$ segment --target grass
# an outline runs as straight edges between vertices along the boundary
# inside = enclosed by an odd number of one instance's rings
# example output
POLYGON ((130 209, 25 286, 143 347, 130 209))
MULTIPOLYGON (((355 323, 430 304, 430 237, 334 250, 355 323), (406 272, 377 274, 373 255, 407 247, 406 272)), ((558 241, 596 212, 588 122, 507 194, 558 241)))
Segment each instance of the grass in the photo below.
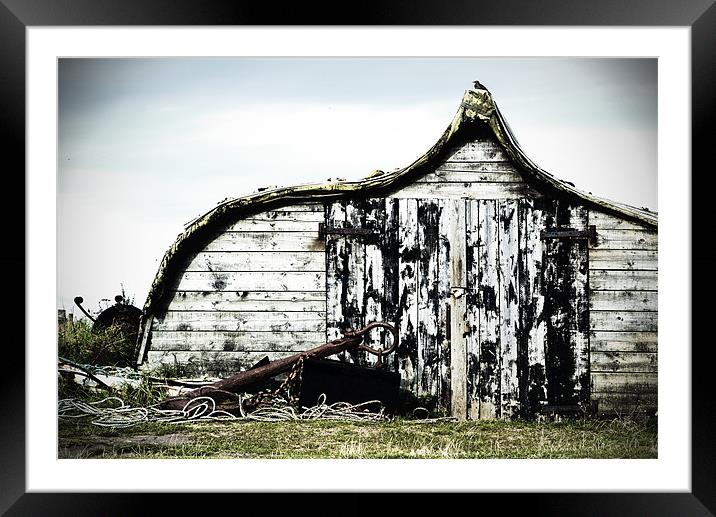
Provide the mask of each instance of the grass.
POLYGON ((127 337, 122 328, 114 325, 102 330, 93 330, 91 323, 85 320, 73 320, 60 325, 58 333, 58 356, 82 364, 87 364, 113 366, 130 366, 133 362, 136 343, 127 337))
POLYGON ((657 458, 657 428, 653 423, 624 420, 565 420, 558 422, 488 421, 422 423, 418 421, 398 418, 388 422, 372 423, 357 423, 322 421, 259 422, 242 420, 238 421, 183 424, 144 424, 127 429, 114 430, 95 427, 85 420, 61 420, 59 428, 59 457, 100 458, 330 458, 441 458, 446 459, 481 458, 657 458))
MULTIPOLYGON (((131 428, 115 430, 92 425, 89 418, 59 420, 59 458, 287 458, 298 459, 321 458, 338 459, 361 458, 440 458, 444 459, 483 458, 555 459, 560 458, 657 458, 657 420, 636 420, 631 418, 597 419, 580 418, 538 422, 493 420, 423 423, 418 420, 399 418, 379 423, 357 423, 326 421, 261 422, 245 420, 183 424, 142 424, 131 428)), ((111 394, 122 398, 129 406, 146 406, 161 401, 166 393, 151 385, 146 377, 137 388, 125 387, 111 394)), ((60 378, 59 397, 96 401, 108 395, 102 391, 92 391, 60 378)), ((425 399, 404 400, 402 411, 410 415, 412 406, 433 403, 425 399)), ((436 411, 430 416, 441 416, 436 411)))

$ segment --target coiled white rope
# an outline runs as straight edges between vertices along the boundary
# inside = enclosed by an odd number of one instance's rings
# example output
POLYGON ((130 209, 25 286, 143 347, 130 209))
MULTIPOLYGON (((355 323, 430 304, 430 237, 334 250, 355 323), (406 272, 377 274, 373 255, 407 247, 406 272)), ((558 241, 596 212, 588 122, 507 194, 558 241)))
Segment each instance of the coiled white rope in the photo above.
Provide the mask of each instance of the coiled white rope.
POLYGON ((181 423, 202 420, 215 420, 236 419, 234 415, 222 410, 217 410, 215 401, 209 397, 198 397, 188 402, 182 410, 162 410, 155 406, 143 407, 128 407, 119 397, 108 397, 98 401, 89 403, 76 399, 63 399, 58 402, 58 417, 63 418, 80 418, 89 416, 93 417, 92 424, 103 427, 118 428, 124 428, 147 422, 170 423, 181 423), (120 405, 111 405, 116 403, 120 405))
POLYGON ((368 422, 386 420, 382 406, 378 413, 367 412, 366 406, 381 402, 376 400, 354 405, 343 402, 338 402, 330 405, 326 404, 326 395, 321 395, 316 406, 309 408, 300 413, 284 399, 278 397, 268 404, 264 404, 252 412, 245 412, 243 399, 239 397, 240 417, 216 407, 216 403, 213 398, 206 396, 197 397, 191 400, 180 410, 164 410, 155 406, 143 407, 128 407, 119 397, 108 397, 98 401, 89 403, 76 399, 63 399, 58 402, 58 417, 63 418, 74 418, 93 417, 92 424, 103 427, 114 428, 125 428, 148 422, 176 424, 201 421, 238 420, 244 419, 270 422, 292 420, 334 420, 368 422))

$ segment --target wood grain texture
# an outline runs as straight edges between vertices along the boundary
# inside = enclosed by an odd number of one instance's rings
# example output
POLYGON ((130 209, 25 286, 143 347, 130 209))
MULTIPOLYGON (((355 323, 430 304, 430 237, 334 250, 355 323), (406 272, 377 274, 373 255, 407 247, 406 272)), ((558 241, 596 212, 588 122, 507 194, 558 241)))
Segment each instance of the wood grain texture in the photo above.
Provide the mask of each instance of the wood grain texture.
POLYGON ((515 170, 497 170, 493 171, 477 172, 469 170, 456 170, 453 168, 445 169, 439 168, 433 172, 419 178, 415 183, 439 183, 443 182, 464 184, 465 183, 522 183, 523 180, 520 174, 515 170))
MULTIPOLYGON (((281 211, 261 212, 257 214, 249 215, 240 221, 252 221, 266 223, 278 223, 287 222, 291 223, 295 222, 312 223, 322 223, 324 219, 323 208, 321 211, 301 212, 285 212, 281 211)), ((318 205, 322 207, 324 205, 318 205)))
POLYGON ((403 385, 418 394, 418 387, 420 368, 420 361, 418 347, 418 270, 420 254, 418 239, 418 200, 401 200, 399 202, 399 255, 398 259, 399 283, 399 307, 398 311, 399 323, 399 347, 397 353, 399 368, 403 385))
MULTIPOLYGON (((345 286, 345 296, 343 300, 344 326, 348 329, 359 329, 364 327, 365 323, 364 307, 365 287, 365 244, 361 239, 345 238, 345 245, 346 262, 345 269, 346 273, 344 278, 345 286)), ((363 202, 346 202, 345 210, 346 214, 345 228, 365 228, 365 211, 363 202)), ((349 354, 350 361, 359 364, 366 364, 366 353, 362 351, 349 354)))
POLYGON ((500 223, 498 206, 496 201, 479 201, 478 240, 477 259, 478 269, 477 282, 479 324, 479 414, 480 418, 497 418, 500 414, 500 363, 501 351, 500 340, 501 336, 499 268, 500 264, 498 232, 500 223))
POLYGON ((598 230, 649 230, 646 226, 637 222, 630 221, 623 218, 619 217, 592 209, 590 209, 589 214, 591 224, 596 226, 598 230))
POLYGON ((439 240, 437 251, 437 340, 439 352, 440 371, 438 395, 440 407, 450 411, 451 405, 451 368, 450 327, 451 311, 450 301, 451 291, 450 270, 452 241, 451 228, 455 223, 451 221, 450 210, 451 201, 442 199, 439 203, 441 211, 440 219, 438 224, 439 240))
POLYGON ((230 272, 282 272, 286 271, 323 272, 325 268, 325 253, 321 251, 310 251, 306 252, 205 252, 199 253, 186 263, 185 270, 194 272, 205 271, 230 272))
POLYGON ((184 331, 271 331, 275 332, 288 331, 304 331, 321 332, 326 330, 326 312, 231 312, 209 311, 184 311, 180 312, 170 311, 161 319, 155 319, 152 330, 177 332, 184 331))
POLYGON ((485 182, 463 183, 422 183, 416 182, 389 194, 388 197, 400 199, 424 199, 428 200, 435 199, 518 199, 528 197, 537 197, 541 195, 525 183, 489 183, 485 182))
POLYGON ((645 250, 657 250, 658 244, 658 238, 656 232, 652 230, 614 229, 603 230, 597 229, 597 239, 595 243, 592 243, 592 247, 599 249, 622 249, 645 250))
POLYGON ((149 338, 151 334, 151 328, 153 324, 154 317, 151 315, 147 317, 143 316, 140 322, 140 328, 142 333, 139 345, 139 350, 136 361, 137 366, 141 365, 144 362, 149 342, 149 338))
POLYGON ((658 313, 651 311, 596 311, 592 310, 590 317, 590 328, 594 331, 604 330, 617 331, 648 331, 653 332, 657 331, 658 323, 658 313))
MULTIPOLYGON (((340 329, 359 328, 376 321, 396 322, 399 295, 398 264, 398 201, 381 198, 370 198, 358 201, 333 203, 327 216, 328 226, 371 230, 371 235, 349 235, 327 234, 327 262, 329 270, 327 278, 327 303, 329 308, 328 337, 335 336, 340 329)), ((377 363, 377 357, 361 351, 341 355, 341 359, 369 366, 377 363)), ((366 338, 366 344, 375 348, 387 348, 390 340, 383 330, 378 329, 371 332, 366 338)), ((395 370, 397 361, 391 356, 386 364, 389 369, 395 370)))
POLYGON ((590 347, 593 352, 613 352, 617 351, 636 352, 656 352, 658 348, 658 338, 656 332, 592 331, 590 334, 590 347))
POLYGON ((465 201, 447 201, 444 208, 446 217, 445 232, 449 245, 448 270, 448 280, 450 287, 448 302, 450 309, 450 317, 446 324, 450 326, 449 351, 450 385, 450 402, 451 414, 461 420, 467 419, 467 336, 470 330, 467 324, 467 299, 468 287, 466 270, 467 262, 466 250, 467 240, 466 211, 465 201))
POLYGON ((289 292, 285 291, 263 292, 238 291, 234 292, 194 292, 176 291, 172 293, 170 304, 170 311, 240 311, 313 312, 326 310, 326 299, 325 290, 310 292, 289 292))
POLYGON ((626 418, 644 412, 653 412, 658 406, 658 400, 657 393, 642 393, 638 394, 630 393, 596 393, 594 399, 597 406, 597 414, 616 414, 626 418))
POLYGON ((589 281, 591 290, 602 290, 623 291, 627 290, 636 291, 656 291, 658 288, 658 271, 604 270, 594 269, 590 271, 589 281))
POLYGON ((448 153, 446 161, 451 162, 457 161, 480 162, 497 161, 501 162, 508 161, 508 157, 501 145, 495 140, 482 139, 477 141, 469 142, 460 146, 454 150, 448 153))
MULTIPOLYGON (((590 384, 589 379, 590 367, 589 326, 591 315, 589 305, 589 274, 588 241, 578 240, 573 244, 571 252, 571 259, 575 267, 572 287, 574 294, 574 307, 573 320, 576 324, 574 340, 575 371, 574 375, 575 391, 577 398, 581 404, 587 405, 590 397, 590 384)), ((586 231, 589 225, 589 210, 582 206, 570 204, 569 208, 570 226, 586 231)))
POLYGON ((658 237, 656 231, 634 222, 595 210, 590 210, 590 221, 597 229, 597 240, 590 249, 590 326, 591 330, 590 339, 593 398, 600 412, 629 411, 644 404, 656 404, 656 375, 658 368, 658 312, 658 237))
MULTIPOLYGON (((383 321, 383 303, 385 299, 384 271, 383 267, 384 257, 382 246, 382 242, 385 235, 387 218, 385 205, 386 199, 372 198, 364 201, 364 228, 374 230, 379 236, 375 239, 359 239, 363 242, 365 262, 363 282, 364 286, 363 290, 364 294, 362 309, 365 325, 378 321, 383 321)), ((373 329, 365 338, 365 343, 374 348, 381 348, 383 343, 381 343, 382 329, 373 329)), ((365 360, 367 365, 374 366, 377 360, 375 355, 367 354, 365 360)))
POLYGON ((592 372, 591 377, 592 390, 594 394, 605 393, 628 393, 636 396, 645 393, 657 393, 657 373, 603 373, 592 372))
POLYGON ((296 291, 300 292, 325 290, 326 280, 325 272, 298 272, 294 271, 286 272, 216 272, 185 272, 181 278, 176 290, 205 292, 210 291, 216 292, 227 291, 296 291))
POLYGON ((177 351, 214 351, 219 352, 242 351, 285 351, 298 352, 325 343, 325 332, 309 332, 261 331, 231 332, 223 331, 203 332, 199 331, 195 332, 153 331, 152 336, 152 350, 177 351))
POLYGON ((242 219, 231 225, 227 229, 227 231, 234 232, 301 232, 318 234, 319 222, 315 221, 272 220, 248 219, 242 219))
POLYGON ((519 412, 519 389, 517 373, 517 362, 519 319, 519 301, 518 297, 519 289, 519 228, 518 203, 513 201, 499 202, 498 212, 499 216, 498 234, 499 260, 498 278, 500 290, 499 302, 500 306, 500 344, 501 348, 500 361, 500 388, 501 418, 510 419, 519 412))
MULTIPOLYGON (((589 399, 589 313, 587 292, 588 270, 587 242, 581 239, 551 239, 544 242, 544 284, 547 351, 546 355, 547 369, 548 400, 551 405, 568 405, 586 403, 589 399)), ((545 219, 547 227, 551 229, 567 228, 584 229, 589 223, 585 208, 572 206, 567 203, 558 202, 551 207, 546 207, 549 213, 545 219)))
POLYGON ((322 204, 317 204, 316 206, 321 208, 320 210, 296 212, 286 211, 267 211, 247 216, 244 220, 251 221, 286 222, 314 222, 319 223, 323 221, 324 217, 322 204))
POLYGON ((208 374, 220 377, 225 377, 249 368, 266 356, 272 361, 290 356, 294 352, 224 352, 196 351, 187 352, 179 351, 164 351, 150 350, 147 355, 148 363, 156 367, 163 365, 171 369, 185 372, 190 375, 197 374, 208 374))
POLYGON ((590 310, 600 310, 631 311, 656 311, 658 307, 658 293, 654 291, 604 291, 593 290, 590 294, 590 310))
POLYGON ((205 246, 204 251, 212 252, 257 251, 325 251, 324 241, 319 239, 317 229, 315 233, 258 231, 254 232, 226 232, 221 234, 205 246))
POLYGON ((295 352, 326 342, 326 259, 324 242, 318 235, 319 223, 325 220, 323 203, 312 203, 286 206, 278 209, 252 214, 233 223, 195 254, 187 259, 169 300, 167 311, 157 316, 152 332, 151 347, 154 351, 180 350, 187 353, 186 358, 203 351, 222 352, 275 350, 295 352))
MULTIPOLYGON (((383 320, 396 326, 400 333, 400 326, 399 308, 400 300, 400 273, 399 264, 400 242, 399 238, 400 228, 400 212, 399 199, 385 199, 385 219, 383 232, 379 240, 381 252, 383 258, 382 263, 383 269, 382 273, 383 295, 380 301, 383 320)), ((387 359, 389 371, 399 371, 400 362, 398 354, 394 354, 387 359)), ((383 330, 380 335, 380 346, 384 349, 392 345, 393 338, 383 330)), ((400 336, 397 342, 400 343, 400 336)))
POLYGON ((590 250, 590 269, 621 270, 652 270, 656 271, 658 268, 658 260, 657 251, 653 250, 619 250, 594 248, 590 250))
POLYGON ((444 330, 439 328, 440 314, 440 300, 438 263, 439 245, 439 226, 441 215, 441 206, 437 200, 419 200, 418 205, 418 245, 420 252, 418 268, 418 353, 420 361, 419 384, 419 394, 438 398, 441 378, 441 365, 439 333, 444 330))
POLYGON ((657 373, 657 365, 658 355, 653 352, 592 352, 591 359, 591 368, 594 373, 602 372, 643 373, 657 373))
POLYGON ((518 358, 518 373, 520 381, 520 398, 523 416, 529 418, 538 412, 547 402, 547 394, 545 360, 545 338, 546 326, 544 316, 544 301, 542 277, 543 243, 541 239, 541 232, 545 225, 544 214, 541 209, 535 208, 532 200, 521 200, 520 205, 520 270, 519 274, 520 296, 520 326, 518 358))
POLYGON ((282 206, 273 210, 266 212, 262 212, 262 214, 272 214, 277 213, 279 214, 289 212, 310 212, 323 213, 324 208, 322 203, 309 202, 305 203, 300 203, 289 205, 282 206))
MULTIPOLYGON (((383 273, 383 251, 381 247, 382 238, 385 234, 386 221, 385 200, 378 197, 364 200, 365 211, 363 228, 374 230, 378 234, 378 238, 362 239, 365 259, 365 266, 363 272, 363 305, 361 309, 364 316, 365 325, 378 321, 383 321, 383 309, 382 304, 385 297, 383 273)), ((381 337, 384 332, 380 329, 374 329, 366 337, 366 343, 374 348, 381 348, 381 337)), ((367 354, 365 360, 367 366, 374 366, 378 358, 373 355, 367 354)))
POLYGON ((479 232, 480 220, 480 202, 469 199, 466 203, 466 247, 465 251, 466 261, 466 317, 465 344, 467 360, 466 369, 466 408, 468 419, 474 420, 480 418, 480 318, 478 289, 480 281, 479 259, 480 249, 480 236, 479 232))
POLYGON ((488 161, 484 162, 478 161, 446 161, 438 166, 435 172, 439 174, 450 171, 458 171, 476 173, 499 173, 503 172, 515 174, 519 174, 519 178, 523 179, 517 168, 509 161, 488 161))
MULTIPOLYGON (((343 305, 345 298, 347 286, 345 280, 347 274, 346 265, 345 237, 337 234, 327 234, 325 258, 326 264, 326 301, 327 311, 326 342, 338 339, 342 334, 344 322, 343 305)), ((345 201, 340 201, 327 204, 325 214, 326 227, 342 228, 345 226, 345 201)), ((345 361, 345 352, 342 357, 345 361)))

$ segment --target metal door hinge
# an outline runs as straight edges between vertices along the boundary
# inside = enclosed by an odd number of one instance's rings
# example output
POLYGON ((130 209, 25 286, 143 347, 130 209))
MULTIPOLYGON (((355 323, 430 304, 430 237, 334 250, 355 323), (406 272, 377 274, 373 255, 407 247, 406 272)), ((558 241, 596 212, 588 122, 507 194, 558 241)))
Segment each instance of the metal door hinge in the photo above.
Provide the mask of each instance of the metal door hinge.
POLYGON ((594 242, 597 237, 596 226, 590 225, 587 230, 579 230, 568 228, 563 229, 545 230, 541 231, 541 240, 558 239, 587 239, 594 242))
POLYGON ((324 238, 328 235, 339 235, 348 237, 371 236, 376 236, 380 234, 377 231, 369 228, 352 228, 330 227, 326 227, 325 223, 319 223, 319 238, 324 238))

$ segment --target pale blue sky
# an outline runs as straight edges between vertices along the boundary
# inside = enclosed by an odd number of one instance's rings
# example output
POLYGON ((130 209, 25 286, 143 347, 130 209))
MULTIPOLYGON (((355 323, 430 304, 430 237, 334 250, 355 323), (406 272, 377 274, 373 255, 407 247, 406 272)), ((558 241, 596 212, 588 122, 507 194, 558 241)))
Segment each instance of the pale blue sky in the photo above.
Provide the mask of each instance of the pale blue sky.
POLYGON ((464 91, 478 78, 490 91, 526 153, 541 167, 593 194, 657 211, 657 68, 656 59, 460 58, 195 58, 133 59, 61 59, 59 66, 58 247, 58 307, 72 308, 72 297, 82 294, 89 309, 97 310, 101 298, 114 298, 121 285, 141 308, 161 258, 186 223, 227 197, 240 197, 262 186, 322 181, 328 178, 361 178, 375 169, 390 170, 408 165, 436 141, 454 116, 464 91))

